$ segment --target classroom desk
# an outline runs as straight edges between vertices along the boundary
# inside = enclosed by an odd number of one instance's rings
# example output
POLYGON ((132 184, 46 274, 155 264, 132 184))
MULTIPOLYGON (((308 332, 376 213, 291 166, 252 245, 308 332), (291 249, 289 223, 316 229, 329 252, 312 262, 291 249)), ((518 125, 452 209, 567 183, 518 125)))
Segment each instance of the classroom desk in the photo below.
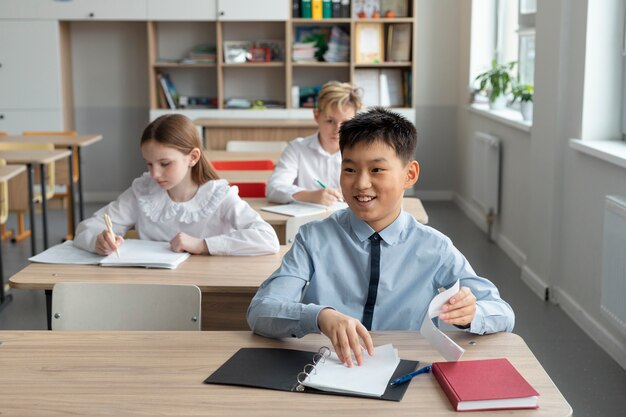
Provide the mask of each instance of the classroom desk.
MULTIPOLYGON (((33 187, 34 165, 39 164, 40 168, 40 175, 42 202, 43 236, 44 249, 48 249, 47 216, 46 181, 45 165, 71 155, 71 151, 67 150, 4 150, 0 152, 0 158, 5 159, 8 164, 24 164, 27 166, 28 182, 28 190, 30 217, 31 241, 31 249, 32 255, 36 255, 35 228, 35 210, 33 198, 33 187)), ((73 205, 73 196, 71 196, 71 201, 73 205)), ((72 165, 70 162, 70 170, 72 165)))
MULTIPOLYGON (((4 165, 0 167, 0 183, 6 184, 9 180, 20 174, 26 170, 26 165, 4 165)), ((0 247, 0 311, 10 302, 12 298, 11 294, 5 294, 4 283, 4 272, 2 258, 2 251, 0 247)))
POLYGON ((218 119, 204 118, 199 118, 194 120, 194 124, 203 128, 203 143, 206 149, 226 149, 226 145, 229 140, 289 141, 299 137, 305 137, 317 131, 318 126, 313 117, 313 113, 311 108, 311 117, 306 119, 234 119, 222 118, 218 119))
MULTIPOLYGON (((79 216, 81 222, 84 218, 84 208, 82 180, 81 148, 94 144, 102 139, 102 135, 98 134, 89 134, 87 135, 78 135, 74 136, 66 135, 32 135, 34 136, 15 135, 0 137, 0 141, 7 142, 38 143, 51 143, 56 147, 64 147, 76 155, 78 166, 78 175, 77 180, 78 194, 79 216)), ((73 172, 72 158, 69 159, 70 171, 70 179, 69 183, 72 203, 73 205, 74 191, 73 172)), ((69 232, 73 235, 76 225, 76 217, 72 209, 72 230, 69 232)))
POLYGON ((176 269, 156 269, 113 267, 103 267, 91 265, 67 265, 31 263, 9 279, 10 287, 17 289, 26 289, 45 290, 46 296, 48 328, 50 328, 51 297, 54 284, 60 282, 150 283, 161 284, 190 284, 198 286, 202 292, 202 330, 249 330, 246 320, 247 309, 260 284, 276 270, 288 248, 283 245, 277 254, 260 256, 243 257, 225 256, 208 256, 192 255, 176 269))
MULTIPOLYGON (((269 202, 264 198, 244 198, 245 201, 249 203, 251 207, 260 214, 262 218, 274 228, 281 244, 285 244, 286 228, 287 221, 292 217, 288 216, 261 210, 262 207, 275 205, 277 204, 269 202)), ((419 198, 405 197, 403 201, 403 209, 414 216, 419 223, 428 224, 428 216, 419 198)), ((333 214, 329 210, 328 215, 333 214)))
POLYGON ((276 164, 280 158, 281 152, 244 152, 236 151, 214 150, 207 150, 203 152, 210 161, 234 161, 257 160, 270 160, 276 164))
MULTIPOLYGON (((58 415, 87 416, 115 415, 206 416, 339 416, 413 416, 458 416, 432 374, 421 375, 412 380, 402 401, 397 402, 332 395, 320 395, 242 387, 203 384, 204 380, 241 347, 275 347, 315 351, 329 342, 324 336, 311 334, 301 339, 275 340, 263 338, 248 332, 82 332, 0 331, 1 391, 5 399, 2 403, 3 413, 28 417, 58 415)), ((472 412, 470 416, 563 417, 572 416, 572 409, 523 340, 517 335, 508 333, 480 336, 451 331, 450 336, 466 349, 464 360, 506 357, 540 394, 538 410, 472 412)), ((401 358, 419 360, 422 364, 444 360, 417 332, 372 332, 375 345, 393 343, 401 358)))

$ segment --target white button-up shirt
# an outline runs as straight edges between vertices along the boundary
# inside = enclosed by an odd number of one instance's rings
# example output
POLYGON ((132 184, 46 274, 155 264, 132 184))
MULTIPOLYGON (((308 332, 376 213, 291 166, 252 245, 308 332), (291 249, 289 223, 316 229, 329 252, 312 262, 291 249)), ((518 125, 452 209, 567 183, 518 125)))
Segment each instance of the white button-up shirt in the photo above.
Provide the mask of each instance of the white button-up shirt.
POLYGON ((321 187, 314 179, 318 179, 329 188, 340 189, 339 183, 341 168, 341 155, 340 151, 331 154, 322 148, 318 138, 318 131, 316 133, 304 138, 298 138, 290 142, 281 155, 273 173, 268 181, 267 190, 267 199, 272 202, 279 203, 288 203, 293 201, 293 194, 305 190, 316 190, 321 187))

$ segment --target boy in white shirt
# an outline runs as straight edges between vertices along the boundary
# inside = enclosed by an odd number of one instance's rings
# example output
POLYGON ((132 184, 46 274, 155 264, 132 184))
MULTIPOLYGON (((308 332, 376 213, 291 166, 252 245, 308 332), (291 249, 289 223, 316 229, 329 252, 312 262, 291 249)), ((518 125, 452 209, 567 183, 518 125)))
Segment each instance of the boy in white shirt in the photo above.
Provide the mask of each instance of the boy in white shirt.
POLYGON ((294 201, 300 201, 327 205, 331 205, 342 198, 339 188, 339 182, 341 167, 341 156, 339 150, 339 129, 344 122, 352 118, 361 107, 361 97, 356 87, 349 83, 341 83, 334 80, 325 84, 319 94, 317 107, 314 111, 314 118, 319 127, 317 132, 307 137, 292 140, 283 152, 267 185, 267 199, 272 202, 279 203, 288 203, 294 201))

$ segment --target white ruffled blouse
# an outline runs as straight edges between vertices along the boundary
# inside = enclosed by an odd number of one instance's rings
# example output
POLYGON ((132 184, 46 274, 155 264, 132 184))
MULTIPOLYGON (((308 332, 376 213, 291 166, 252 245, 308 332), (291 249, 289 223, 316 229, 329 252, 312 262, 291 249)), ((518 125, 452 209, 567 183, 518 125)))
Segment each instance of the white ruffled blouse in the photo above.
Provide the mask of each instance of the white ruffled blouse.
POLYGON ((238 188, 229 186, 226 180, 214 180, 201 185, 193 198, 184 202, 173 202, 166 191, 160 188, 147 172, 140 177, 134 180, 130 188, 121 194, 118 199, 99 210, 90 218, 80 223, 74 240, 74 245, 94 253, 97 235, 107 228, 102 217, 106 212, 111 218, 115 233, 122 236, 133 227, 137 230, 140 239, 159 241, 170 241, 179 231, 194 237, 204 239, 211 255, 260 255, 278 252, 279 244, 275 231, 244 201, 238 195, 238 188))

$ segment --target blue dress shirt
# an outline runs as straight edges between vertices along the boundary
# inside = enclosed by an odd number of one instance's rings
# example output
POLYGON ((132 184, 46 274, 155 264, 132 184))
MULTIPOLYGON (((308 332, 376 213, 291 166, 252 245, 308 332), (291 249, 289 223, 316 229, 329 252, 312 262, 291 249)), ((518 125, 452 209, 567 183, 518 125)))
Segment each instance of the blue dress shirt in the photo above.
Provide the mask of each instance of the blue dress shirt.
MULTIPOLYGON (((343 209, 323 220, 309 223, 301 227, 292 247, 284 257, 281 265, 260 287, 248 309, 247 320, 252 330, 261 335, 271 337, 301 337, 309 333, 320 333, 317 321, 320 310, 329 307, 360 320, 367 297, 370 273, 370 235, 375 232, 367 223, 355 216, 350 209, 343 209)), ((429 304, 441 286, 448 288, 460 279, 460 286, 469 287, 477 299, 475 316, 468 331, 479 334, 513 330, 514 314, 510 306, 500 298, 498 290, 489 280, 477 276, 469 263, 446 236, 432 228, 419 223, 403 210, 395 221, 379 233, 381 237, 380 278, 372 325, 372 330, 419 330, 429 304)))

